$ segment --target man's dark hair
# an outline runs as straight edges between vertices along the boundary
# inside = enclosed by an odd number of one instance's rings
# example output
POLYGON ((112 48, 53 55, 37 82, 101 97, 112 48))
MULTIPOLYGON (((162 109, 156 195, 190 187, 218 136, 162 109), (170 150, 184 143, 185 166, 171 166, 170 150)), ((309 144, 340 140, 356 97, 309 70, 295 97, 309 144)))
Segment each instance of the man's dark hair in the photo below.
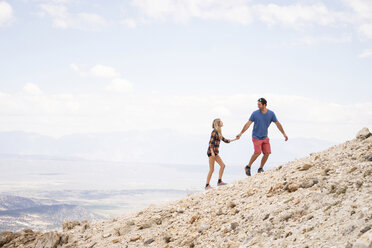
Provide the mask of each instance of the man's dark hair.
POLYGON ((267 102, 265 98, 260 98, 257 100, 263 104, 263 105, 267 105, 267 102))

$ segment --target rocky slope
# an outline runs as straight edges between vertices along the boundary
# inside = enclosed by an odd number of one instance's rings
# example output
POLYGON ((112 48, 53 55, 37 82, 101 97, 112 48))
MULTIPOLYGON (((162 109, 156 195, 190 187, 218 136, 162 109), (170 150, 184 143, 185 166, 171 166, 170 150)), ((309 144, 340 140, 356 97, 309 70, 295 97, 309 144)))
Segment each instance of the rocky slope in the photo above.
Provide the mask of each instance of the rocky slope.
POLYGON ((325 247, 372 247, 372 135, 366 127, 358 133, 356 138, 322 152, 313 154, 308 157, 282 165, 273 170, 218 188, 204 192, 190 195, 186 198, 163 206, 151 206, 136 214, 124 216, 102 222, 66 222, 63 226, 63 232, 36 233, 30 230, 25 230, 19 233, 0 233, 0 247, 170 247, 325 247))

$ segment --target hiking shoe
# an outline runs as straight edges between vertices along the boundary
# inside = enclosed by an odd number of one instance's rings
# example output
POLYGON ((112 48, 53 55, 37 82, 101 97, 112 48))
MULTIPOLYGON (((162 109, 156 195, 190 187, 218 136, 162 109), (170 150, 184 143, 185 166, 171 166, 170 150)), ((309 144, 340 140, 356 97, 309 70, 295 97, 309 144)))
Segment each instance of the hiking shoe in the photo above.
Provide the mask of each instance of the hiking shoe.
POLYGON ((247 176, 251 176, 251 168, 247 165, 245 168, 245 172, 247 176))
POLYGON ((208 190, 213 188, 209 185, 205 187, 205 190, 208 190))
POLYGON ((261 173, 264 172, 263 168, 259 168, 257 172, 257 173, 261 173))
POLYGON ((222 180, 220 183, 217 183, 217 186, 222 186, 227 184, 228 183, 224 183, 222 180))

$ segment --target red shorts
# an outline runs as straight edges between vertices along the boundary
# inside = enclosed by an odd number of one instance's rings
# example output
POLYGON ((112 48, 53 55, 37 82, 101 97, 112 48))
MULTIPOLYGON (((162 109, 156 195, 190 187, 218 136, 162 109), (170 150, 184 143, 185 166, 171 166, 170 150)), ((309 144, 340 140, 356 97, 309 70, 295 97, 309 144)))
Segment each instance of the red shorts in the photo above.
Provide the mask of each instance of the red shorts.
POLYGON ((252 139, 254 146, 254 153, 257 154, 261 154, 261 152, 265 154, 269 154, 271 153, 271 149, 270 145, 269 138, 264 138, 266 139, 261 140, 254 138, 252 138, 252 139))

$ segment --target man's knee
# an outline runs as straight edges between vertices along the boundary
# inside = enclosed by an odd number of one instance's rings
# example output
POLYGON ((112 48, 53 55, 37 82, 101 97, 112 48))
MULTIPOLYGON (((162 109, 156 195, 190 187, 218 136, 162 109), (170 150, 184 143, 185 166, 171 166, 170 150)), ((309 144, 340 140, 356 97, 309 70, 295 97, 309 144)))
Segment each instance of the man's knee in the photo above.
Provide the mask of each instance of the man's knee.
POLYGON ((271 154, 269 153, 264 153, 264 156, 267 157, 271 154))

